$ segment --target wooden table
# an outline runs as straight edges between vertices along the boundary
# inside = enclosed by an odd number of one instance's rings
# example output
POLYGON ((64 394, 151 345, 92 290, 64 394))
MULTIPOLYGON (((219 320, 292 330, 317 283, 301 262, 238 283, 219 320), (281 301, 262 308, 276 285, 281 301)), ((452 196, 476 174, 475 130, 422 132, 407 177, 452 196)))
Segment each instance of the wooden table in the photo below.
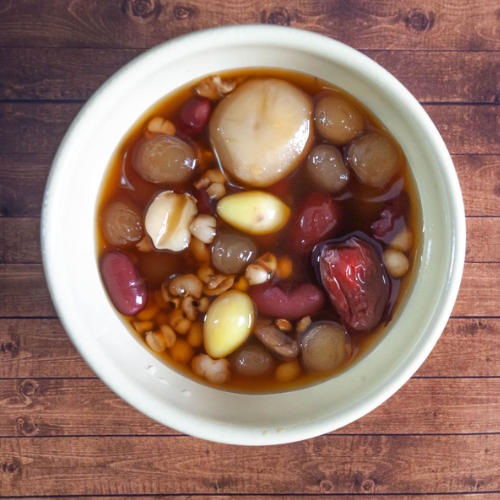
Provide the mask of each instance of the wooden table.
POLYGON ((489 0, 360 1, 297 0, 275 3, 269 0, 191 0, 187 3, 163 0, 0 0, 0 497, 85 496, 142 497, 163 494, 185 498, 189 495, 238 497, 271 495, 281 498, 335 494, 344 499, 362 495, 373 498, 447 500, 466 498, 492 500, 500 498, 500 106, 500 2, 489 0), (466 207, 468 238, 464 280, 454 312, 438 345, 417 374, 389 401, 357 422, 331 434, 300 443, 270 448, 244 448, 213 444, 182 435, 153 422, 122 401, 97 379, 72 347, 55 314, 45 283, 40 258, 39 223, 42 195, 51 160, 68 125, 88 97, 111 74, 135 56, 159 42, 205 27, 239 23, 285 24, 319 32, 360 49, 399 78, 424 105, 445 139, 460 177, 466 207))

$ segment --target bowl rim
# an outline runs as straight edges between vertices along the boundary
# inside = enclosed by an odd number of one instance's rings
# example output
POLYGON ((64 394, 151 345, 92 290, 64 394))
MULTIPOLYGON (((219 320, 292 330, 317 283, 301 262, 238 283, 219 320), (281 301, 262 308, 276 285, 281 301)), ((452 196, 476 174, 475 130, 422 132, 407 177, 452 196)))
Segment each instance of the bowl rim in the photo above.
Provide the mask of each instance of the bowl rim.
POLYGON ((346 425, 370 412, 389 398, 406 383, 426 359, 439 338, 450 316, 459 290, 465 258, 465 213, 460 187, 453 163, 444 141, 429 116, 411 93, 390 73, 364 54, 340 42, 318 34, 289 27, 262 25, 242 25, 212 28, 191 33, 163 43, 138 56, 116 72, 93 94, 74 119, 63 139, 54 158, 45 189, 42 212, 41 237, 43 265, 51 298, 65 330, 82 357, 100 379, 118 395, 134 407, 159 422, 196 437, 227 444, 254 445, 287 443, 307 439, 346 425), (113 376, 113 370, 104 370, 93 357, 82 340, 72 333, 71 318, 61 306, 55 281, 51 278, 55 263, 49 259, 50 249, 46 230, 51 224, 49 216, 51 201, 50 193, 63 173, 65 150, 70 146, 72 134, 96 104, 138 66, 166 51, 175 50, 179 47, 204 43, 208 39, 217 46, 229 38, 251 44, 272 43, 275 47, 294 48, 300 40, 301 49, 335 60, 337 52, 354 67, 360 62, 383 79, 385 84, 404 98, 409 117, 420 123, 420 128, 440 167, 440 173, 444 179, 454 225, 453 250, 449 270, 448 293, 440 298, 440 310, 433 318, 434 322, 427 336, 416 345, 407 364, 401 365, 391 376, 365 397, 343 410, 342 414, 307 423, 293 432, 269 437, 266 442, 256 442, 251 433, 245 433, 239 428, 228 434, 226 424, 196 417, 184 421, 177 419, 175 424, 168 422, 168 418, 159 419, 157 414, 135 395, 123 387, 113 376), (202 420, 202 429, 197 428, 202 420))

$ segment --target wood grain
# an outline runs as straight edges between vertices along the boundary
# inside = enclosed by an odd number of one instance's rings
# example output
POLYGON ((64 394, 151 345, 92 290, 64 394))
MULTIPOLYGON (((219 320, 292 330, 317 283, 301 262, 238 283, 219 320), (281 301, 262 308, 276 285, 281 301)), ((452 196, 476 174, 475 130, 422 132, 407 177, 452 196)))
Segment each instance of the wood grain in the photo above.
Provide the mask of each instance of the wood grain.
POLYGON ((0 378, 19 377, 23 378, 30 377, 95 377, 95 375, 78 353, 57 319, 50 320, 30 319, 2 319, 0 323, 0 378))
POLYGON ((55 317, 56 313, 52 304, 44 277, 42 264, 0 264, 0 317, 55 317))
MULTIPOLYGON (((472 497, 469 493, 462 494, 425 494, 417 496, 418 500, 496 500, 498 493, 494 492, 490 493, 474 493, 472 497)), ((227 500, 227 495, 161 495, 162 500, 227 500)), ((325 495, 274 495, 273 493, 272 498, 276 500, 323 500, 325 495)), ((262 494, 242 495, 232 493, 231 497, 240 500, 260 500, 269 499, 270 494, 262 494)), ((415 500, 415 495, 378 495, 375 495, 376 500, 415 500)), ((334 500, 350 500, 359 499, 361 495, 336 495, 334 500)), ((133 497, 142 500, 156 500, 158 496, 137 495, 133 497)), ((43 497, 47 500, 69 500, 75 497, 60 496, 56 497, 43 497)), ((85 496, 85 500, 103 500, 110 497, 96 496, 85 496)), ((130 496, 113 496, 113 500, 130 500, 130 496)), ((361 494, 365 498, 375 498, 374 495, 366 494, 361 494)), ((22 497, 26 500, 34 500, 40 497, 22 497)))
MULTIPOLYGON (((0 380, 0 405, 2 412, 0 423, 0 437, 24 436, 75 436, 130 435, 176 435, 180 433, 158 424, 131 407, 117 396, 98 379, 17 379, 13 380, 0 380)), ((498 415, 500 404, 500 378, 452 379, 414 378, 385 403, 361 419, 335 432, 337 434, 403 434, 500 433, 500 422, 498 415)))
MULTIPOLYGON (((416 499, 421 500, 497 500, 499 493, 475 493, 472 495, 468 493, 447 494, 441 495, 440 494, 420 495, 416 499)), ((270 495, 274 500, 323 500, 326 495, 274 495, 264 494, 242 495, 232 493, 231 497, 240 500, 260 500, 269 499, 270 495)), ((161 495, 162 500, 226 500, 228 495, 200 495, 161 495)), ((415 500, 415 495, 376 495, 376 500, 415 500)), ((370 498, 371 495, 361 494, 355 495, 336 495, 334 500, 360 500, 370 498)), ((158 496, 138 495, 134 495, 134 498, 141 500, 156 500, 158 496)), ((59 497, 44 497, 44 500, 71 500, 75 497, 57 496, 59 497)), ((86 496, 84 500, 103 500, 110 497, 94 496, 86 496)), ((113 500, 130 500, 130 496, 113 496, 113 500)), ((24 500, 33 500, 38 499, 41 497, 23 497, 24 500)))
MULTIPOLYGON (((44 187, 52 159, 51 155, 23 154, 0 154, 0 216, 29 217, 39 217, 41 208, 44 187)), ((454 155, 453 159, 460 181, 467 216, 500 216, 500 156, 490 155, 454 155)))
POLYGON ((165 494, 250 493, 298 494, 399 493, 447 493, 494 491, 500 490, 500 435, 482 435, 412 436, 364 436, 328 435, 305 441, 271 448, 253 447, 235 447, 206 442, 190 437, 126 437, 4 438, 0 454, 0 495, 82 495, 165 494))
POLYGON ((40 154, 24 155, 20 155, 0 155, 0 216, 27 217, 39 217, 40 215, 45 184, 53 157, 40 154))
POLYGON ((40 219, 34 218, 5 218, 0 218, 0 263, 41 263, 40 234, 40 219))
MULTIPOLYGON (((55 317, 55 311, 51 302, 45 280, 41 264, 0 264, 0 317, 55 317)), ((499 316, 498 303, 500 299, 500 289, 497 285, 500 281, 500 263, 476 264, 469 263, 465 265, 464 274, 459 294, 453 312, 454 316, 468 317, 499 316)))
MULTIPOLYGON (((40 239, 40 219, 32 218, 0 218, 0 263, 41 263, 40 239)), ((471 218, 467 219, 467 239, 466 262, 480 263, 485 262, 500 262, 500 218, 471 218)))
POLYGON ((486 218, 469 218, 466 220, 467 230, 466 262, 500 262, 500 218, 486 218))
POLYGON ((466 212, 467 216, 500 216, 500 157, 487 155, 486 156, 474 155, 456 155, 453 159, 460 183, 466 212))
MULTIPOLYGON (((0 154, 24 154, 29 153, 54 154, 66 130, 82 105, 81 103, 19 102, 0 102, 0 154)), ((494 105, 426 105, 424 107, 435 123, 452 154, 500 154, 500 143, 498 139, 500 132, 500 120, 498 120, 498 107, 494 105)))
POLYGON ((268 0, 254 0, 243 5, 239 1, 195 0, 185 3, 162 0, 126 0, 122 2, 107 2, 95 0, 48 0, 41 2, 34 0, 15 1, 3 0, 0 21, 0 46, 37 46, 147 48, 185 33, 219 25, 260 23, 286 25, 317 32, 339 40, 360 49, 400 49, 423 50, 435 49, 452 50, 491 50, 500 48, 500 36, 496 28, 498 3, 492 0, 470 3, 454 0, 397 1, 371 2, 364 0, 341 2, 334 0, 291 0, 282 5, 268 0))
POLYGON ((500 316, 500 311, 498 306, 500 297, 500 264, 471 264, 465 264, 464 271, 459 293, 453 310, 452 315, 457 316, 477 317, 488 316, 500 316))
POLYGON ((70 124, 82 105, 78 103, 61 104, 47 103, 33 103, 29 102, 13 103, 0 103, 0 153, 19 154, 33 154, 52 155, 56 152, 57 148, 70 124))
MULTIPOLYGON (((140 49, 104 50, 100 49, 47 48, 0 48, 0 99, 11 100, 86 100, 111 74, 144 51, 140 49)), ((500 99, 500 89, 497 76, 500 71, 500 61, 495 52, 403 51, 383 50, 379 51, 365 50, 363 52, 387 69, 411 91, 420 102, 495 103, 500 99)))
MULTIPOLYGON (((93 373, 74 348, 58 320, 54 319, 0 319, 0 378, 34 378, 95 377, 93 373)), ((500 377, 500 319, 473 319, 450 319, 439 341, 429 357, 416 373, 416 377, 500 377)))

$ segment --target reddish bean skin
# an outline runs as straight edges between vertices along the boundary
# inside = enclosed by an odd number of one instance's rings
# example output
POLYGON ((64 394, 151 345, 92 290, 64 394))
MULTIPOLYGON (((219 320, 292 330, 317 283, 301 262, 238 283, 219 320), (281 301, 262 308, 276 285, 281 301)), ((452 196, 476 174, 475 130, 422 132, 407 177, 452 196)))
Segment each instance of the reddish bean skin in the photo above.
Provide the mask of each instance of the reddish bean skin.
POLYGON ((400 218, 404 217, 405 209, 406 211, 407 201, 404 194, 402 194, 387 202, 380 214, 380 218, 372 224, 371 228, 373 236, 378 240, 388 243, 391 241, 385 241, 386 237, 393 231, 396 225, 396 221, 400 218))
POLYGON ((180 114, 179 129, 186 135, 190 137, 200 134, 204 129, 207 124, 210 117, 211 108, 209 99, 193 98, 185 103, 181 109, 180 114))
POLYGON ((297 210, 296 214, 290 226, 290 242, 291 248, 294 253, 304 255, 310 252, 314 247, 318 243, 334 236, 338 230, 341 218, 341 207, 339 203, 331 198, 328 194, 320 192, 313 192, 305 199, 297 210))
POLYGON ((117 310, 121 313, 128 316, 132 316, 138 313, 145 308, 147 301, 147 288, 132 260, 125 253, 118 251, 113 251, 104 255, 101 260, 101 273, 106 289, 111 300, 117 310))
POLYGON ((271 317, 292 320, 298 319, 307 316, 312 316, 318 313, 322 308, 325 302, 325 298, 324 294, 320 288, 310 283, 304 283, 286 288, 280 287, 276 284, 267 284, 259 285, 250 287, 249 294, 256 306, 260 314, 271 317))
POLYGON ((326 243, 319 253, 319 267, 321 280, 328 293, 331 303, 340 317, 342 323, 351 330, 362 331, 373 330, 381 321, 389 300, 391 288, 390 282, 385 267, 373 245, 357 237, 350 237, 345 242, 326 243))

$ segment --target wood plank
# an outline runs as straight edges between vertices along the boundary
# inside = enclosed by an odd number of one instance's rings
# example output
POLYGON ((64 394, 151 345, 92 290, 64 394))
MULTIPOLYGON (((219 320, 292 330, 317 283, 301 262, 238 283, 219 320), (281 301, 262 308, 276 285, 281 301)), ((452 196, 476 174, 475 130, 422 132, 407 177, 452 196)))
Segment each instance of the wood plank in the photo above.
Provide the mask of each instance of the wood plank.
POLYGON ((88 99, 99 86, 117 70, 143 51, 139 49, 124 49, 118 50, 47 48, 42 49, 24 48, 0 48, 0 99, 84 100, 88 99))
POLYGON ((477 264, 469 263, 465 264, 464 271, 459 293, 452 314, 454 316, 478 317, 489 316, 500 316, 499 302, 500 300, 500 289, 498 285, 500 282, 500 264, 496 263, 492 264, 477 264))
MULTIPOLYGON (((0 99, 86 100, 113 73, 144 50, 138 49, 124 49, 118 50, 98 49, 59 48, 0 48, 0 99)), ((497 86, 497 76, 500 71, 500 61, 495 52, 401 51, 384 50, 378 51, 365 50, 364 53, 380 64, 400 80, 420 101, 432 102, 495 103, 500 99, 500 92, 497 86)))
POLYGON ((467 230, 466 262, 500 262, 500 218, 486 218, 469 218, 466 220, 467 230))
MULTIPOLYGON (((0 103, 0 154, 54 154, 63 136, 72 120, 82 106, 82 103, 41 102, 17 102, 13 101, 0 103)), ((500 120, 497 120, 499 109, 497 105, 426 105, 424 107, 436 124, 452 154, 500 154, 500 143, 497 139, 500 134, 500 120)))
POLYGON ((453 159, 462 190, 462 194, 464 201, 466 215, 471 216, 500 216, 500 157, 489 155, 455 155, 453 159))
MULTIPOLYGON (((93 373, 77 352, 57 319, 0 319, 0 378, 19 378, 42 377, 57 378, 72 377, 95 377, 93 373)), ((415 375, 418 377, 500 377, 500 319, 473 319, 450 319, 439 341, 429 357, 415 375)))
POLYGON ((34 155, 0 155, 0 216, 27 217, 39 217, 40 215, 45 184, 49 171, 52 160, 52 156, 32 154, 34 155))
MULTIPOLYGON (((98 379, 34 379, 0 380, 0 405, 2 412, 0 423, 0 437, 27 436, 90 436, 133 435, 178 435, 178 432, 158 424, 131 407, 117 396, 98 379)), ((359 420, 335 432, 335 434, 424 434, 499 433, 500 378, 471 378, 449 379, 413 378, 400 391, 381 406, 359 420)))
POLYGON ((41 264, 0 264, 0 317, 55 317, 56 313, 52 304, 49 294, 41 264))
POLYGON ((393 493, 433 493, 488 492, 500 490, 500 452, 500 435, 483 435, 411 436, 356 436, 328 435, 305 441, 276 447, 235 447, 212 443, 189 437, 84 437, 3 439, 0 454, 0 494, 4 496, 47 495, 74 495, 181 494, 234 493, 315 494, 322 493, 337 494, 360 493, 384 494, 393 493))
POLYGON ((500 122, 498 118, 499 108, 495 105, 486 105, 482 106, 476 105, 425 105, 424 108, 431 117, 443 138, 451 154, 500 154, 500 145, 498 138, 500 131, 500 122))
POLYGON ((0 263, 41 263, 40 232, 40 219, 34 218, 5 218, 0 218, 0 263))
MULTIPOLYGON (((474 493, 472 497, 470 493, 460 494, 418 494, 418 500, 497 500, 498 496, 496 491, 491 493, 474 493)), ((227 495, 200 495, 161 495, 162 500, 227 500, 227 495)), ((276 500, 323 500, 325 495, 278 495, 272 494, 272 498, 276 500)), ((271 495, 265 494, 242 495, 233 493, 231 497, 240 500, 268 500, 271 495)), ((375 496, 376 500, 415 500, 415 495, 377 495, 375 496)), ((361 495, 355 494, 353 495, 336 495, 334 500, 359 500, 361 495)), ((134 498, 142 500, 157 500, 157 496, 138 495, 134 493, 134 498)), ((75 497, 63 496, 56 497, 42 497, 46 500, 71 500, 75 497)), ((92 495, 84 497, 87 500, 104 500, 110 497, 92 495)), ((113 500, 130 500, 130 496, 113 496, 113 500)), ((23 497, 23 500, 37 500, 41 497, 23 497)), ((363 498, 373 498, 374 495, 366 494, 362 494, 363 498)))
POLYGON ((261 23, 287 25, 324 34, 360 49, 408 49, 491 50, 500 48, 500 37, 496 27, 498 3, 492 0, 469 3, 454 1, 440 2, 436 0, 367 2, 362 0, 339 2, 332 0, 288 1, 285 8, 269 0, 254 0, 242 8, 239 2, 191 0, 188 5, 160 0, 153 1, 129 0, 122 2, 47 0, 41 3, 36 0, 25 0, 21 2, 3 2, 0 23, 0 46, 130 47, 150 47, 169 39, 189 32, 220 25, 261 23))
POLYGON ((80 103, 0 103, 0 153, 17 154, 34 154, 51 155, 55 154, 56 150, 71 122, 83 105, 80 103))
POLYGON ((500 377, 500 319, 465 319, 451 318, 448 323, 440 339, 428 358, 416 373, 415 377, 500 377))
MULTIPOLYGON (((53 156, 45 155, 18 155, 0 154, 0 216, 29 217, 39 217, 42 203, 43 191, 53 156)), ((500 216, 500 156, 490 155, 454 155, 453 160, 460 180, 467 216, 500 216)))
POLYGON ((143 51, 139 49, 125 49, 117 50, 101 49, 33 48, 0 48, 0 99, 84 100, 88 99, 99 86, 117 70, 143 51))
MULTIPOLYGON (((40 219, 32 218, 0 218, 0 263, 41 263, 40 236, 40 219)), ((500 262, 500 218, 467 218, 467 239, 466 262, 480 263, 485 262, 500 262)))
MULTIPOLYGON (((43 272, 42 266, 38 264, 0 264, 0 317, 55 317, 55 311, 50 299, 43 272)), ((500 263, 483 263, 475 264, 466 262, 460 292, 452 314, 456 316, 471 317, 500 316, 498 305, 500 298, 500 289, 497 285, 500 281, 500 263)))
POLYGON ((59 320, 55 319, 1 319, 0 324, 0 378, 21 377, 96 377, 93 372, 79 355, 64 330, 59 320))
MULTIPOLYGON (((418 500, 495 500, 499 497, 496 491, 491 493, 474 493, 472 497, 470 493, 460 494, 418 494, 418 500)), ((162 500, 227 500, 227 495, 161 495, 162 500)), ((324 495, 272 495, 273 500, 324 500, 324 495)), ((265 494, 242 495, 233 493, 231 497, 240 500, 267 500, 271 495, 265 494)), ((415 500, 415 495, 378 495, 374 495, 377 500, 415 500)), ((334 500, 359 500, 361 495, 355 494, 353 495, 336 495, 334 500)), ((157 496, 138 495, 134 493, 134 498, 142 500, 154 500, 158 498, 157 496)), ((57 497, 42 497, 46 500, 69 500, 75 497, 59 496, 57 497)), ((103 500, 110 497, 98 496, 85 496, 86 500, 103 500)), ((113 496, 113 500, 130 500, 130 496, 113 496)), ((23 500, 37 500, 41 497, 23 497, 23 500)), ((362 494, 363 498, 373 498, 374 496, 369 494, 362 494)))

